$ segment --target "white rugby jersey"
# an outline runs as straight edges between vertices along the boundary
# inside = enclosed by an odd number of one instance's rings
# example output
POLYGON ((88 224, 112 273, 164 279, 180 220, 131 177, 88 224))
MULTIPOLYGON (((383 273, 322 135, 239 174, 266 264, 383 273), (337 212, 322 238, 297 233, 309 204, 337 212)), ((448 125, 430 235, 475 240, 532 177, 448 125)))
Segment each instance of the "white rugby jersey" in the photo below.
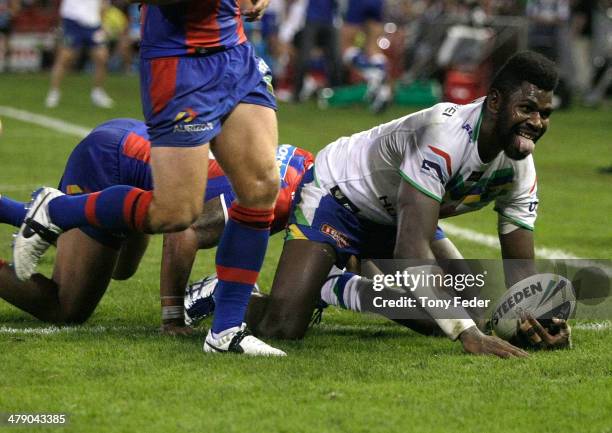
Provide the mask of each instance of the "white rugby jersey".
POLYGON ((382 224, 393 225, 397 223, 397 202, 400 183, 405 180, 422 192, 440 202, 440 219, 479 209, 494 201, 496 210, 500 215, 500 231, 504 233, 518 226, 533 230, 538 199, 535 166, 531 155, 520 161, 511 160, 502 152, 490 163, 483 163, 478 155, 477 143, 484 97, 470 104, 462 105, 443 103, 348 137, 343 137, 325 147, 317 156, 315 162, 315 173, 318 184, 329 191, 336 186, 358 210, 358 216, 382 224))

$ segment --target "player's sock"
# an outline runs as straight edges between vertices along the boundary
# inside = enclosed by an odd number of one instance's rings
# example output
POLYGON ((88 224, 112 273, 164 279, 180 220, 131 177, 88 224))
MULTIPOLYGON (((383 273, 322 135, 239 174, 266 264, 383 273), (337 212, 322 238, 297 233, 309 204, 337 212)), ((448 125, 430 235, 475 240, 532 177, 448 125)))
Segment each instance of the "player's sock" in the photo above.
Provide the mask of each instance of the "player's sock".
POLYGON ((20 227, 24 219, 27 212, 27 203, 19 202, 10 199, 6 197, 0 195, 0 223, 9 224, 16 227, 20 227))
POLYGON ((216 258, 216 270, 219 281, 214 293, 215 307, 215 313, 212 326, 213 337, 217 338, 222 331, 242 325, 252 290, 257 279, 263 262, 268 242, 270 227, 273 217, 273 209, 265 210, 250 209, 233 203, 228 212, 228 220, 217 249, 216 258))
POLYGON ((49 215, 52 222, 59 227, 64 230, 88 225, 109 230, 127 230, 144 231, 144 226, 149 206, 153 196, 153 192, 119 184, 95 193, 78 195, 63 195, 50 201, 49 206, 49 215))
POLYGON ((358 283, 361 279, 361 277, 353 273, 341 270, 335 267, 330 271, 330 275, 324 284, 321 291, 321 297, 323 301, 329 304, 353 311, 361 312, 360 287, 358 283))

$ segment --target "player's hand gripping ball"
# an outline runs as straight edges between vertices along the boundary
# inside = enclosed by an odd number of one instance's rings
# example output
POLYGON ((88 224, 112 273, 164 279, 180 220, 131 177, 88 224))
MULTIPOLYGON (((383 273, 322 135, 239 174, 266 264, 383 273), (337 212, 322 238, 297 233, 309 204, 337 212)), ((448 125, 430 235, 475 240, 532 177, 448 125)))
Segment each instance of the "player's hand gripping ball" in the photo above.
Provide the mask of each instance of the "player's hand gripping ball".
POLYGON ((505 292, 494 310, 491 322, 496 335, 506 340, 510 340, 518 334, 522 322, 526 321, 528 317, 536 320, 545 328, 554 329, 558 323, 553 322, 553 318, 566 322, 572 316, 576 307, 576 295, 572 284, 567 278, 551 273, 543 273, 534 275, 524 279, 515 284, 505 292))

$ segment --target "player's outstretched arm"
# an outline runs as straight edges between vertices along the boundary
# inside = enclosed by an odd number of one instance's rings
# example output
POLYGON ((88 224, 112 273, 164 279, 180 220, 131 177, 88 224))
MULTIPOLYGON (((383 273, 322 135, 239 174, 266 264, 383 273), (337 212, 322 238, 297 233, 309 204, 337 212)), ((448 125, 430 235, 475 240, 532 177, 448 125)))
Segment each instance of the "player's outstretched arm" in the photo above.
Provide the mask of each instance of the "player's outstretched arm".
POLYGON ((521 280, 537 273, 534 260, 535 256, 534 247, 533 231, 518 227, 509 233, 499 235, 502 257, 504 260, 504 270, 506 282, 506 286, 510 287, 521 280))
MULTIPOLYGON (((434 236, 439 214, 439 202, 420 191, 407 182, 401 182, 398 199, 398 229, 396 247, 393 256, 398 259, 434 259, 434 255, 431 249, 430 241, 434 236)), ((520 357, 529 356, 526 352, 501 339, 483 334, 477 327, 466 311, 460 308, 455 319, 436 317, 437 311, 427 311, 446 334, 453 340, 459 338, 466 352, 476 354, 489 354, 505 358, 510 357, 520 357)), ((433 288, 427 288, 430 296, 440 297, 445 295, 441 289, 433 288)), ((432 266, 432 272, 436 268, 432 266)))
POLYGON ((184 324, 184 293, 192 268, 198 248, 197 243, 197 237, 193 228, 189 228, 184 231, 164 234, 162 253, 160 281, 160 293, 162 313, 162 324, 161 329, 162 333, 172 335, 189 334, 191 329, 184 324))

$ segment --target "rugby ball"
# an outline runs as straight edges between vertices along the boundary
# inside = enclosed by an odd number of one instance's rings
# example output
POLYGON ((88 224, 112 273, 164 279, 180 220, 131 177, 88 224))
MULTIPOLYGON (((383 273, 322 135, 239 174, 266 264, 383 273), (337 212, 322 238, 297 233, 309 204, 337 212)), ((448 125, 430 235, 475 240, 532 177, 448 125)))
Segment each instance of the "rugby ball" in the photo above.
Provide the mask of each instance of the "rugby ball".
POLYGON ((571 281, 560 275, 549 273, 543 273, 531 276, 520 281, 507 290, 499 301, 493 312, 491 323, 496 335, 506 340, 513 338, 519 330, 521 311, 529 313, 545 327, 552 322, 552 317, 566 320, 573 316, 576 306, 576 295, 571 281))

